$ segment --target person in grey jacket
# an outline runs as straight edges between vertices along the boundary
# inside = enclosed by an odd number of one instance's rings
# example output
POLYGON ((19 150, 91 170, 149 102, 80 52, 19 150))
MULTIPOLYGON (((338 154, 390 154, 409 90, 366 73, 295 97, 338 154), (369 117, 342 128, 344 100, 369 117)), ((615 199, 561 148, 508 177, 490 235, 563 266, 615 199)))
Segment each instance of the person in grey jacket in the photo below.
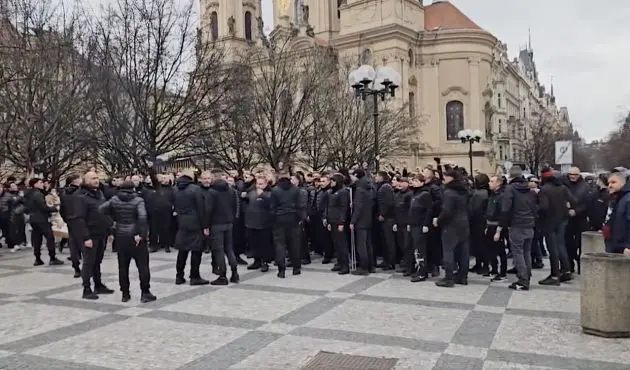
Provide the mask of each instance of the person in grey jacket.
POLYGON ((148 227, 147 215, 144 200, 134 194, 134 187, 132 182, 125 182, 121 185, 119 193, 99 206, 99 212, 110 217, 116 223, 115 234, 119 273, 119 282, 122 295, 122 302, 128 302, 131 298, 130 293, 129 266, 132 259, 135 261, 139 274, 141 294, 141 302, 146 303, 157 299, 150 291, 149 255, 146 243, 148 227))

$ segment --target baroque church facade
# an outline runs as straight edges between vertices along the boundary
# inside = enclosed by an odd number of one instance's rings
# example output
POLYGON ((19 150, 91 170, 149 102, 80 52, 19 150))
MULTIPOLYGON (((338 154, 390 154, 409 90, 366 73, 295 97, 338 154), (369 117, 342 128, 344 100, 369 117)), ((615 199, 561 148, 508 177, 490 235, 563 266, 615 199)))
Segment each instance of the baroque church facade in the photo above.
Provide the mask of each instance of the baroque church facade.
MULTIPOLYGON (((333 47, 339 55, 340 60, 356 60, 358 64, 393 67, 402 76, 402 83, 397 92, 398 97, 408 104, 410 114, 417 117, 417 124, 421 125, 419 141, 425 145, 418 148, 409 148, 408 156, 386 159, 396 165, 416 168, 433 162, 433 157, 440 157, 443 162, 452 162, 469 167, 469 147, 457 138, 459 130, 478 130, 484 134, 481 142, 473 144, 473 169, 488 173, 504 169, 506 163, 521 163, 519 145, 525 136, 525 119, 542 110, 550 112, 553 117, 559 117, 554 99, 538 81, 533 62, 533 52, 527 51, 514 60, 508 60, 506 46, 493 35, 479 26, 448 1, 435 1, 430 5, 423 5, 421 0, 273 0, 274 29, 269 37, 286 29, 298 31, 297 45, 302 39, 333 47)), ((261 0, 201 0, 201 35, 208 41, 221 41, 230 48, 239 49, 260 41, 263 29, 261 0)))

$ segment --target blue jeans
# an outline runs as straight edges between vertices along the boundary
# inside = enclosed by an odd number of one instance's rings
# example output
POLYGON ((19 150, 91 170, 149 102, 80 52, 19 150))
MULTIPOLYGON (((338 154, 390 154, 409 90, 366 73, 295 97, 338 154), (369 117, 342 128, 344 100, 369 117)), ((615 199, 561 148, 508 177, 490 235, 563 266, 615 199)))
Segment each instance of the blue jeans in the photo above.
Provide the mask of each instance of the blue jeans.
POLYGON ((549 259, 551 267, 551 276, 558 277, 563 273, 570 272, 570 266, 569 259, 565 242, 565 232, 568 222, 565 220, 546 232, 545 237, 546 244, 549 252, 549 259))

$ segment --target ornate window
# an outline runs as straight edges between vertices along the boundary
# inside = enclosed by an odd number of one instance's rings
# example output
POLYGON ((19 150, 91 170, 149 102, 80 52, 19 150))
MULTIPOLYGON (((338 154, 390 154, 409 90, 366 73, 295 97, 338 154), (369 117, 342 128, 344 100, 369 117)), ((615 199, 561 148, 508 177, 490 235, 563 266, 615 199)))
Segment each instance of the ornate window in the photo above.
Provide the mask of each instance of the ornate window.
POLYGON ((454 100, 450 101, 446 104, 446 122, 447 140, 458 140, 458 132, 464 129, 464 107, 461 101, 454 100))
POLYGON ((244 16, 245 36, 245 37, 247 41, 251 41, 252 39, 252 15, 250 11, 246 11, 244 16))
POLYGON ((500 118, 498 121, 498 133, 502 133, 502 121, 500 118))
POLYGON ((415 104, 415 94, 414 92, 410 92, 408 93, 409 99, 409 113, 410 117, 415 117, 416 113, 415 104))
POLYGON ((211 40, 214 41, 218 40, 219 34, 219 30, 218 13, 215 11, 211 13, 210 21, 211 23, 211 40))

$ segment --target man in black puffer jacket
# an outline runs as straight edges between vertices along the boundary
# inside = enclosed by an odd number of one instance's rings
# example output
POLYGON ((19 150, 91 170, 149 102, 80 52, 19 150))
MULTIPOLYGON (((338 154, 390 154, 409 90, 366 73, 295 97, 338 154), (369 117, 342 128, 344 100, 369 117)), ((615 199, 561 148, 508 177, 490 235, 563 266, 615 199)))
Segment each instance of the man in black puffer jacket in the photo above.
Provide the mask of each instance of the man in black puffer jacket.
POLYGON ((74 277, 77 278, 81 277, 80 261, 81 255, 81 248, 82 242, 81 237, 77 235, 76 224, 76 219, 81 216, 80 209, 82 200, 79 196, 82 179, 79 174, 71 174, 66 179, 66 186, 63 190, 60 197, 60 215, 66 224, 68 229, 68 243, 70 250, 70 254, 72 266, 75 272, 74 277))
POLYGON ((493 238, 496 242, 500 239, 503 228, 509 228, 509 236, 514 262, 517 272, 518 281, 510 285, 510 288, 516 290, 529 290, 532 265, 531 256, 531 247, 534 236, 534 228, 536 224, 537 210, 537 196, 535 192, 530 189, 527 180, 523 179, 521 167, 515 166, 510 169, 510 182, 504 192, 502 199, 500 222, 493 238))
POLYGON ((385 270, 394 270, 396 262, 396 249, 394 229, 395 221, 395 210, 396 206, 393 188, 390 183, 390 178, 386 171, 382 171, 376 174, 377 218, 380 224, 380 233, 383 250, 383 262, 378 266, 385 270))
POLYGON ((135 261, 139 274, 141 293, 141 302, 144 303, 156 300, 156 298, 150 291, 149 255, 146 243, 148 225, 146 208, 142 198, 134 194, 134 187, 132 182, 124 182, 120 187, 118 194, 99 206, 99 212, 110 217, 116 223, 115 236, 117 244, 117 251, 119 274, 119 282, 122 295, 122 303, 130 300, 129 266, 132 259, 135 261))
POLYGON ((306 204, 302 203, 304 199, 299 188, 292 184, 288 174, 281 174, 276 187, 272 190, 270 200, 271 213, 273 220, 273 236, 275 248, 275 256, 278 267, 278 278, 285 278, 287 248, 289 249, 291 261, 293 266, 293 275, 301 275, 301 248, 300 241, 301 225, 306 218, 306 204))
POLYGON ((350 203, 350 195, 344 184, 345 177, 341 174, 333 174, 331 181, 331 188, 328 193, 328 200, 326 212, 327 218, 327 228, 330 233, 334 249, 337 256, 337 264, 331 269, 339 274, 344 275, 350 273, 349 258, 345 229, 350 203))
POLYGON ((233 240, 233 224, 240 214, 240 200, 238 192, 226 182, 221 171, 213 171, 212 175, 213 179, 208 196, 208 213, 210 218, 213 260, 216 264, 219 276, 215 281, 211 282, 212 285, 227 285, 226 268, 225 257, 227 256, 228 262, 231 268, 232 274, 230 278, 230 282, 235 283, 239 283, 239 277, 237 269, 238 265, 234 251, 233 240))
POLYGON ((30 190, 25 193, 25 203, 26 209, 30 217, 29 221, 32 227, 31 240, 34 249, 35 259, 34 266, 39 266, 45 264, 41 259, 41 246, 44 238, 46 241, 47 247, 49 254, 49 265, 61 265, 64 263, 57 259, 55 253, 55 240, 50 221, 50 216, 56 210, 47 205, 44 192, 44 183, 42 179, 34 178, 29 181, 30 190))

